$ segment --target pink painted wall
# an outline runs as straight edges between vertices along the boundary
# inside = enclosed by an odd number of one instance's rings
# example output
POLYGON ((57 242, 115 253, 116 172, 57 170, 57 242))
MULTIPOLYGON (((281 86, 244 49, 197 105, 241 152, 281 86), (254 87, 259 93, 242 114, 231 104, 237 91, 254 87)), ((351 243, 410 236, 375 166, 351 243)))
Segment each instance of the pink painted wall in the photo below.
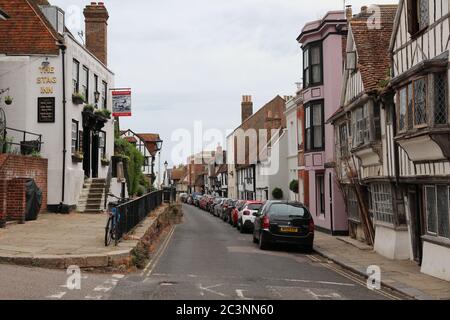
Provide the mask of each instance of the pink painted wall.
MULTIPOLYGON (((307 153, 305 157, 306 169, 309 175, 309 189, 310 199, 309 208, 313 216, 317 226, 331 231, 331 222, 333 222, 333 230, 344 232, 348 230, 348 217, 345 208, 345 203, 336 179, 334 168, 325 168, 327 163, 331 163, 335 162, 335 143, 334 130, 332 124, 325 124, 325 148, 324 152, 307 153), (325 189, 325 214, 318 213, 317 202, 318 203, 316 179, 317 174, 324 175, 325 189)), ((344 44, 342 35, 329 34, 336 32, 335 26, 336 22, 318 31, 301 37, 302 45, 322 39, 323 39, 323 86, 311 87, 303 92, 304 105, 312 100, 324 99, 324 117, 325 121, 339 108, 341 88, 343 79, 343 46, 344 44)), ((344 19, 344 12, 337 14, 333 12, 332 19, 344 19)), ((312 24, 306 26, 304 30, 309 30, 313 26, 318 26, 317 21, 312 24)))

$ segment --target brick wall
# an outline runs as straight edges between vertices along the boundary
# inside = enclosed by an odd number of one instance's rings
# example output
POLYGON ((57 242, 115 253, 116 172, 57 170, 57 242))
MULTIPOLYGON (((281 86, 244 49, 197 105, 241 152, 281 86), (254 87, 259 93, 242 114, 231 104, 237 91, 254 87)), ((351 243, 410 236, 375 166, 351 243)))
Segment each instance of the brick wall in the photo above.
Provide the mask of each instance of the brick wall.
POLYGON ((14 178, 11 180, 7 181, 7 195, 6 206, 7 220, 12 221, 17 221, 21 223, 25 223, 26 195, 26 183, 29 178, 14 178))
POLYGON ((0 154, 0 228, 6 219, 21 220, 19 216, 23 215, 23 210, 22 206, 25 202, 25 181, 30 178, 34 179, 37 185, 41 189, 43 195, 41 212, 46 210, 47 202, 47 173, 48 163, 47 159, 28 157, 18 155, 4 154, 0 154))

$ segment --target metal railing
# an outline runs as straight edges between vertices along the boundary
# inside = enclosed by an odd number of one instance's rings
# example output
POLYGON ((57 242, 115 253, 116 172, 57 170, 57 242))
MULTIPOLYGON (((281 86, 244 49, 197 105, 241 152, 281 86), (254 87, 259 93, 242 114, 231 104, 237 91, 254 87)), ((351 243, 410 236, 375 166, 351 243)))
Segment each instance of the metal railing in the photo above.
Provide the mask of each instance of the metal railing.
POLYGON ((163 201, 163 191, 157 191, 148 194, 141 197, 118 206, 117 209, 120 215, 119 226, 119 239, 123 237, 123 235, 131 231, 142 221, 155 209, 161 205, 163 201))
POLYGON ((10 153, 26 155, 41 151, 42 139, 42 135, 22 130, 6 127, 2 137, 0 137, 0 153, 10 153))

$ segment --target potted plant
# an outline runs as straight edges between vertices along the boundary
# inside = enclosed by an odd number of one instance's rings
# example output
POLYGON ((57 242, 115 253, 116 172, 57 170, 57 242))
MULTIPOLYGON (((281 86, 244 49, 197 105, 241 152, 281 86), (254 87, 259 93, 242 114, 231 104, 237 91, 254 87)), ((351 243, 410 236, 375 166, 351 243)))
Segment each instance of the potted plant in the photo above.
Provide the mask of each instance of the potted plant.
POLYGON ((72 94, 72 101, 75 105, 79 105, 84 103, 85 101, 85 97, 81 94, 77 92, 72 94))
POLYGON ((110 161, 108 157, 102 157, 101 160, 101 165, 104 166, 108 166, 110 165, 110 161))
POLYGON ((292 180, 289 187, 291 191, 295 193, 296 194, 300 193, 299 192, 299 181, 295 179, 293 180, 292 180))
POLYGON ((96 110, 95 113, 97 116, 107 119, 111 119, 111 111, 107 109, 98 109, 100 110, 96 110))
POLYGON ((276 188, 272 191, 272 195, 275 200, 281 200, 283 197, 283 192, 280 188, 276 188))
POLYGON ((76 152, 72 154, 72 161, 75 163, 80 163, 82 162, 84 158, 82 153, 80 151, 76 151, 76 152))
POLYGON ((86 104, 83 109, 83 111, 88 112, 94 112, 94 108, 95 109, 94 105, 90 104, 86 104))
POLYGON ((4 99, 6 105, 11 105, 13 101, 13 98, 10 96, 6 96, 4 99))

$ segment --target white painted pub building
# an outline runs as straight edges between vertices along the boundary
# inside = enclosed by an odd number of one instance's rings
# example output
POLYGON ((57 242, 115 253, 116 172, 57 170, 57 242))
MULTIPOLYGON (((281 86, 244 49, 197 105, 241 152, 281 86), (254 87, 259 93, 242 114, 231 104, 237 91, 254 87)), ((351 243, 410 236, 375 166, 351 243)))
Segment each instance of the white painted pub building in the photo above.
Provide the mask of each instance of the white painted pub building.
MULTIPOLYGON (((111 97, 108 90, 114 87, 114 74, 107 66, 107 28, 108 12, 102 3, 92 3, 84 9, 86 24, 86 46, 82 44, 66 29, 64 21, 64 12, 56 6, 52 6, 45 1, 23 0, 0 0, 0 6, 7 13, 9 18, 0 22, 0 29, 8 34, 8 45, 0 47, 0 88, 9 88, 8 94, 14 99, 12 105, 4 108, 8 127, 42 135, 41 142, 40 155, 48 160, 48 207, 49 211, 67 212, 76 208, 86 178, 106 178, 109 170, 108 160, 114 153, 114 125, 112 119, 95 120, 95 109, 111 109, 111 97), (94 108, 88 116, 85 112, 85 104, 89 104, 94 108), (84 101, 79 100, 82 95, 84 101)), ((7 139, 17 143, 23 140, 22 134, 7 129, 7 139)), ((29 134, 26 139, 34 139, 29 134)))

